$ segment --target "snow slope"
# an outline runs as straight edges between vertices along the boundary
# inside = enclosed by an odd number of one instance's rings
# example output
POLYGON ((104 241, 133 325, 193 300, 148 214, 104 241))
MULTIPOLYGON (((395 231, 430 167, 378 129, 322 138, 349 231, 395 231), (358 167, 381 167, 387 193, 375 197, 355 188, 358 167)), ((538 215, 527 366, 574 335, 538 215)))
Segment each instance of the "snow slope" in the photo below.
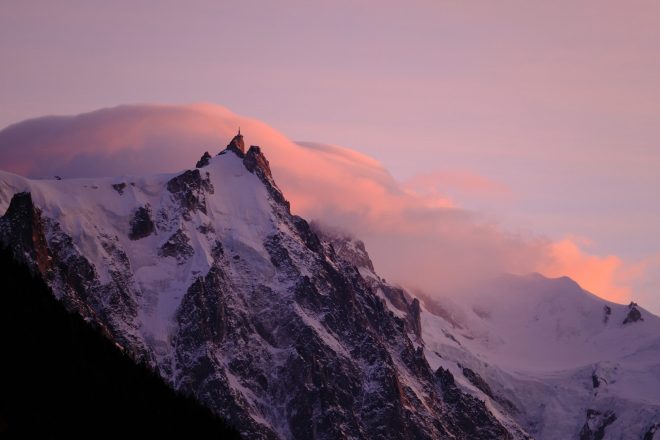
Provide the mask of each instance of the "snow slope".
MULTIPOLYGON (((660 419, 660 318, 637 306, 626 306, 605 301, 585 291, 569 278, 549 279, 536 274, 525 277, 504 276, 474 292, 465 294, 465 307, 447 303, 446 310, 451 310, 455 325, 425 308, 422 313, 422 326, 427 358, 432 367, 444 366, 462 380, 464 388, 489 401, 494 406, 508 412, 535 437, 543 439, 589 438, 585 424, 595 433, 607 418, 614 419, 603 428, 604 438, 642 438, 660 419), (474 371, 487 382, 494 397, 488 396, 475 386, 463 372, 464 366, 474 371), (642 320, 624 323, 634 308, 640 312, 642 320)), ((439 306, 431 304, 430 310, 439 306)))

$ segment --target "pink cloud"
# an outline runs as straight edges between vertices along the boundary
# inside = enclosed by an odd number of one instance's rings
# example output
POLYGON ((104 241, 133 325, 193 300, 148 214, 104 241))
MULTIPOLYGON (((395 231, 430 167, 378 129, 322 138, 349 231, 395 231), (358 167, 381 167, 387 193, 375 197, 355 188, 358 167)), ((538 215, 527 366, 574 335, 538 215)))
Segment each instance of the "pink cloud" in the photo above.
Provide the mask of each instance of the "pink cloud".
POLYGON ((632 297, 632 291, 630 285, 631 280, 640 275, 640 268, 625 264, 623 260, 615 255, 601 256, 588 255, 580 246, 589 245, 588 241, 570 238, 565 239, 549 244, 550 260, 538 268, 540 272, 550 277, 569 276, 578 282, 583 288, 611 301, 622 303, 630 301, 632 297))
POLYGON ((593 292, 616 301, 627 301, 631 296, 631 284, 644 272, 627 265, 615 256, 598 257, 586 254, 576 241, 567 239, 554 243, 540 237, 507 233, 499 225, 479 223, 471 212, 459 208, 445 193, 446 188, 492 198, 508 197, 511 190, 498 183, 467 172, 434 173, 417 177, 404 184, 397 182, 379 162, 370 157, 343 147, 312 143, 295 143, 262 122, 237 115, 222 107, 208 104, 182 106, 122 106, 69 117, 47 117, 30 120, 8 127, 0 132, 0 168, 35 178, 101 176, 171 172, 191 167, 204 151, 214 154, 220 151, 240 126, 247 143, 260 145, 270 161, 275 178, 292 204, 292 210, 305 217, 348 230, 365 241, 378 270, 388 278, 431 292, 449 293, 453 290, 505 272, 521 274, 536 271, 552 276, 569 275, 593 292))
POLYGON ((511 190, 505 185, 475 173, 467 171, 447 170, 417 175, 403 184, 415 191, 435 191, 439 192, 443 190, 454 189, 462 193, 471 194, 482 197, 493 198, 504 198, 510 196, 511 190))

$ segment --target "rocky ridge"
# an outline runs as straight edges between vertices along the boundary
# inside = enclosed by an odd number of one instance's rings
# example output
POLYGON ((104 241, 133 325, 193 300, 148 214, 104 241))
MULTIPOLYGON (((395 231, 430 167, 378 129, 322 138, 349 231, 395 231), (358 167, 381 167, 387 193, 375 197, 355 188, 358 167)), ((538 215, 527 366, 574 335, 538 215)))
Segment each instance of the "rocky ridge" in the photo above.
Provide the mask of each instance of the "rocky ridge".
POLYGON ((259 147, 253 146, 245 153, 242 136, 236 136, 222 153, 196 168, 177 175, 142 178, 119 188, 112 179, 91 182, 77 181, 34 182, 4 173, 0 174, 0 205, 8 209, 0 221, 0 239, 23 262, 43 277, 66 305, 100 328, 133 357, 151 364, 173 388, 192 394, 241 430, 245 438, 380 438, 407 439, 524 437, 523 430, 506 428, 482 401, 465 393, 427 363, 421 337, 420 302, 376 275, 363 245, 321 232, 290 212, 289 204, 275 183, 268 162, 259 147), (74 192, 78 206, 63 202, 74 192))

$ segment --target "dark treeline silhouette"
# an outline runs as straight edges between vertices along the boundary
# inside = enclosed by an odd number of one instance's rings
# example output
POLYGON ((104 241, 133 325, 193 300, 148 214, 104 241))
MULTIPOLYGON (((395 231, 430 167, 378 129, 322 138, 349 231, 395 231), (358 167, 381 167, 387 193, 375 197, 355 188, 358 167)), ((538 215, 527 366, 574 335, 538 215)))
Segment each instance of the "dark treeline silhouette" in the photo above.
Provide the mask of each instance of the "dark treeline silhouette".
POLYGON ((78 315, 67 311, 41 279, 34 277, 26 267, 16 262, 9 251, 0 247, 0 437, 29 438, 103 438, 107 437, 132 438, 138 433, 153 438, 157 436, 188 438, 240 438, 237 433, 193 398, 176 393, 153 371, 135 363, 100 332, 88 324, 78 315))

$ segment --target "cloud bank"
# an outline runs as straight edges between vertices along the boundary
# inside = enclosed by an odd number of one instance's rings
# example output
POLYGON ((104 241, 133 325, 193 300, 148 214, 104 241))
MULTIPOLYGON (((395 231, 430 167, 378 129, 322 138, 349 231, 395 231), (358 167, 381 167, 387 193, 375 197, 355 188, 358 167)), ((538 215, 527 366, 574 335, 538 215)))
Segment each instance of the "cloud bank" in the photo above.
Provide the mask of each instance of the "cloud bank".
POLYGON ((28 120, 0 130, 0 169, 34 178, 72 178, 173 172, 191 167, 205 150, 214 155, 222 149, 240 126, 247 143, 261 146, 269 160, 276 180, 290 201, 294 212, 308 218, 349 231, 366 243, 378 271, 387 278, 423 290, 429 294, 450 294, 505 272, 521 274, 537 271, 549 276, 571 276, 588 290, 613 301, 624 302, 630 299, 632 281, 640 276, 645 269, 630 267, 615 256, 599 257, 585 254, 581 241, 569 238, 556 243, 540 237, 508 233, 497 225, 480 222, 475 214, 463 209, 442 192, 443 184, 458 187, 469 193, 486 193, 505 198, 510 190, 480 177, 458 172, 449 174, 420 176, 404 184, 397 181, 373 158, 343 147, 314 143, 296 143, 262 122, 235 114, 223 107, 207 104, 179 106, 149 105, 121 106, 73 116, 51 116, 28 120))

